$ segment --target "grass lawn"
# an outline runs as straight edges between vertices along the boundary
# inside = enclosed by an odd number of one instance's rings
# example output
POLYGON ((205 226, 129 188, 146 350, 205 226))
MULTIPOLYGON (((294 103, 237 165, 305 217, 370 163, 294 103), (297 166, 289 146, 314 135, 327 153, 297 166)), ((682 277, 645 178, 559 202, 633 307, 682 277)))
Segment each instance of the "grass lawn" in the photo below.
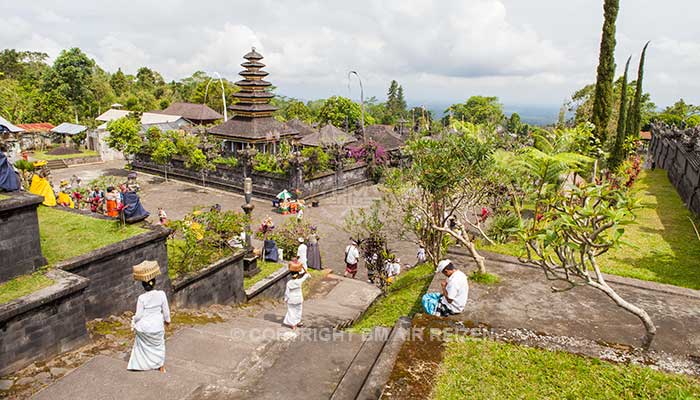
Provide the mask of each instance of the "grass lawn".
POLYGON ((610 363, 562 352, 556 352, 486 340, 460 337, 457 341, 446 344, 436 383, 433 389, 432 398, 441 400, 474 399, 687 399, 700 397, 700 381, 689 377, 664 373, 640 366, 610 363))
POLYGON ((257 260, 257 264, 260 269, 260 272, 253 276, 244 278, 244 289, 248 289, 274 272, 283 267, 283 264, 274 262, 270 262, 261 260, 257 260))
POLYGON ((0 304, 3 304, 52 285, 54 281, 46 276, 44 271, 38 271, 34 273, 26 275, 19 276, 0 285, 0 304))
POLYGON ((186 247, 186 241, 182 239, 173 239, 171 238, 167 240, 168 258, 168 275, 171 280, 194 273, 201 270, 218 261, 231 256, 233 252, 230 248, 226 247, 222 248, 212 248, 195 255, 190 255, 186 257, 186 262, 183 261, 185 258, 184 252, 186 247))
POLYGON ((4 195, 0 194, 0 200, 3 200, 9 198, 9 196, 4 195))
POLYGON ((394 283, 389 287, 386 295, 375 302, 367 311, 360 320, 352 326, 351 331, 360 332, 365 332, 369 331, 376 326, 382 326, 391 327, 403 316, 411 316, 421 310, 421 299, 433 279, 434 273, 433 267, 429 264, 423 264, 407 271, 399 275, 394 283))
MULTIPOLYGON (((637 219, 633 224, 627 226, 622 240, 629 243, 602 256, 600 263, 604 272, 617 275, 669 284, 700 290, 700 244, 689 219, 692 215, 687 209, 668 179, 666 171, 658 169, 654 171, 643 171, 634 188, 639 197, 641 208, 636 211, 637 219)), ((505 254, 518 255, 522 252, 521 246, 513 243, 503 245, 483 246, 483 249, 505 254)))
POLYGON ((148 231, 135 225, 120 226, 117 221, 103 220, 40 205, 37 210, 40 230, 42 252, 50 265, 62 261, 129 238, 148 231))
POLYGON ((81 153, 58 155, 52 155, 48 154, 44 151, 37 151, 33 152, 32 158, 36 160, 47 160, 45 161, 76 158, 91 157, 100 155, 95 151, 83 149, 81 153))

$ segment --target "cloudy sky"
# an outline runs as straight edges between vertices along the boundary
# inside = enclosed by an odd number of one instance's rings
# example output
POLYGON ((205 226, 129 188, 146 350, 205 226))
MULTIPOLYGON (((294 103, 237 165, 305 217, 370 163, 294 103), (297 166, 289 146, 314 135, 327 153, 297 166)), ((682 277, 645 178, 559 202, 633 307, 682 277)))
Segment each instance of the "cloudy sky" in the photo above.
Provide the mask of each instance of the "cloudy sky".
MULTIPOLYGON (((0 0, 3 21, 0 25, 1 47, 43 51, 54 57, 63 48, 80 47, 106 69, 113 72, 119 67, 130 74, 143 65, 159 70, 166 79, 180 79, 200 69, 236 80, 243 54, 253 45, 264 55, 271 80, 284 95, 307 99, 339 95, 360 97, 356 82, 349 92, 347 72, 356 69, 363 78, 366 96, 384 97, 389 80, 396 79, 403 85, 410 104, 448 104, 464 100, 474 94, 499 96, 504 104, 557 107, 575 90, 594 80, 602 20, 602 0, 365 0, 341 1, 137 0, 108 1, 84 0, 0 0)), ((660 107, 682 97, 694 104, 700 103, 700 26, 697 22, 700 3, 694 0, 621 0, 617 54, 618 69, 630 54, 635 72, 639 52, 647 40, 653 41, 647 57, 646 88, 660 107)))

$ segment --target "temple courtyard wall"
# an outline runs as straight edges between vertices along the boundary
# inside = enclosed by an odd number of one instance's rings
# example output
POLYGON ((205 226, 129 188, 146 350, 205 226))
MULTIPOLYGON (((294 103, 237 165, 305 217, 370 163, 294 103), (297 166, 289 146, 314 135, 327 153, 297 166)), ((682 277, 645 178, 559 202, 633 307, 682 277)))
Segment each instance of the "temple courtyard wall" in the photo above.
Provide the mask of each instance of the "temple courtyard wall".
POLYGON ((6 197, 0 201, 0 284, 17 276, 33 272, 37 268, 44 266, 46 261, 42 254, 40 241, 38 220, 36 210, 43 200, 41 197, 25 193, 9 193, 1 195, 6 197))
POLYGON ((700 157, 699 153, 690 151, 677 140, 673 140, 653 134, 649 152, 652 160, 657 168, 661 168, 666 170, 670 181, 676 189, 684 203, 695 215, 700 216, 700 157))

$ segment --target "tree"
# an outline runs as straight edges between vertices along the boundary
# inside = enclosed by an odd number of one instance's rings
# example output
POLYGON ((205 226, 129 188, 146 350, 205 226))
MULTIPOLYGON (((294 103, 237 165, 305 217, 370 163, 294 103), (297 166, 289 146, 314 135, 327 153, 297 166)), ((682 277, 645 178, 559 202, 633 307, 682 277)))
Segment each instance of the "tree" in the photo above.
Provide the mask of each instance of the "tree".
POLYGON ((400 239, 409 239, 414 236, 415 240, 424 244, 428 256, 435 265, 444 255, 450 236, 467 248, 477 264, 480 272, 485 272, 484 258, 477 251, 475 241, 477 236, 486 237, 481 229, 482 217, 481 208, 488 206, 493 193, 494 181, 491 172, 493 147, 491 143, 481 140, 479 134, 480 126, 468 125, 455 134, 448 134, 433 138, 421 137, 408 142, 405 151, 411 162, 407 168, 393 170, 387 175, 384 199, 387 209, 396 210, 392 213, 397 227, 389 231, 399 232, 400 239))
POLYGON ((503 109, 497 97, 472 96, 463 104, 453 104, 444 111, 448 119, 460 121, 478 125, 481 124, 492 126, 500 125, 504 119, 503 109))
POLYGON ((642 99, 643 91, 642 84, 643 80, 646 51, 650 42, 647 42, 643 48, 639 62, 635 93, 628 117, 627 132, 627 137, 638 137, 642 126, 642 99))
POLYGON ((620 307, 638 317, 644 325, 646 332, 643 342, 643 349, 649 349, 656 333, 656 327, 645 310, 626 301, 607 283, 598 263, 599 257, 619 245, 626 224, 634 219, 633 211, 636 207, 636 202, 625 190, 619 189, 610 181, 605 180, 597 184, 584 184, 553 192, 540 198, 545 207, 537 217, 531 220, 521 235, 527 250, 526 261, 541 268, 548 280, 563 283, 565 286, 553 286, 552 290, 556 292, 566 291, 578 286, 586 285, 602 291, 620 307))
POLYGON ((509 133, 516 135, 526 135, 529 128, 527 124, 523 124, 520 117, 518 113, 512 113, 508 120, 506 124, 506 128, 509 133))
MULTIPOLYGON (((149 136, 154 139, 149 140, 149 146, 152 150, 150 155, 152 160, 156 163, 163 166, 164 170, 165 181, 167 182, 168 178, 167 171, 168 171, 168 167, 172 159, 177 153, 178 149, 173 140, 173 131, 169 131, 164 134, 156 134, 156 132, 152 132, 149 136), (155 142, 151 144, 151 140, 155 140, 155 142)), ((155 130, 161 131, 156 127, 152 127, 148 131, 155 130)))
POLYGON ((700 106, 696 106, 687 103, 682 99, 680 99, 672 105, 667 107, 659 114, 652 118, 653 121, 659 121, 678 128, 684 128, 694 126, 696 119, 694 116, 700 114, 700 106))
POLYGON ((283 119, 287 121, 294 119, 298 119, 307 123, 311 123, 314 118, 312 111, 303 102, 298 100, 292 99, 285 107, 280 109, 280 113, 283 119))
POLYGON ((143 140, 139 134, 140 124, 138 120, 132 116, 127 116, 108 122, 106 129, 110 134, 105 139, 108 146, 123 153, 128 157, 137 154, 140 150, 143 144, 143 140))
POLYGON ((387 291, 385 262, 391 258, 391 252, 387 246, 388 236, 386 225, 387 214, 379 201, 374 201, 368 209, 364 208, 357 210, 351 210, 349 214, 345 217, 343 228, 354 240, 358 242, 368 271, 368 275, 373 282, 378 284, 383 291, 387 291))
POLYGON ((79 48, 74 48, 67 50, 63 50, 56 59, 48 79, 45 83, 46 91, 49 91, 55 88, 73 105, 76 113, 80 113, 81 109, 89 98, 91 94, 89 88, 95 62, 87 57, 79 48))
POLYGON ((614 55, 616 43, 616 21, 619 9, 619 0, 604 0, 604 21, 600 49, 594 100, 592 121, 595 126, 595 135, 601 143, 605 143, 608 137, 608 124, 610 120, 613 103, 613 83, 615 71, 615 62, 614 55))
POLYGON ((112 75, 110 79, 110 84, 112 88, 117 96, 121 96, 126 93, 129 89, 131 83, 124 73, 122 71, 120 67, 117 72, 112 75))
POLYGON ((620 105, 616 136, 612 151, 611 152, 609 160, 609 169, 614 172, 622 162, 626 155, 624 150, 624 146, 627 136, 627 125, 626 127, 627 119, 627 83, 629 66, 631 59, 631 55, 627 60, 623 77, 620 105))
POLYGON ((337 96, 333 96, 325 101, 321 109, 320 108, 318 119, 321 124, 329 123, 339 128, 345 129, 347 131, 355 131, 359 124, 361 116, 361 110, 359 105, 348 98, 337 96))

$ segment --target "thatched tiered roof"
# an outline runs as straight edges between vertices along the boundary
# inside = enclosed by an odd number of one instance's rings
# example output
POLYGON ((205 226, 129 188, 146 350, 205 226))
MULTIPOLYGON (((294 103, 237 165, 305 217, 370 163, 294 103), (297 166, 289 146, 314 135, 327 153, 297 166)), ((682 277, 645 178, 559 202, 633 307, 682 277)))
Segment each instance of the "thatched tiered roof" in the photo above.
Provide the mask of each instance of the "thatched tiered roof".
POLYGON ((330 124, 328 124, 321 128, 319 132, 315 132, 301 139, 300 143, 304 146, 320 147, 331 146, 344 146, 357 141, 357 139, 350 134, 330 124))

